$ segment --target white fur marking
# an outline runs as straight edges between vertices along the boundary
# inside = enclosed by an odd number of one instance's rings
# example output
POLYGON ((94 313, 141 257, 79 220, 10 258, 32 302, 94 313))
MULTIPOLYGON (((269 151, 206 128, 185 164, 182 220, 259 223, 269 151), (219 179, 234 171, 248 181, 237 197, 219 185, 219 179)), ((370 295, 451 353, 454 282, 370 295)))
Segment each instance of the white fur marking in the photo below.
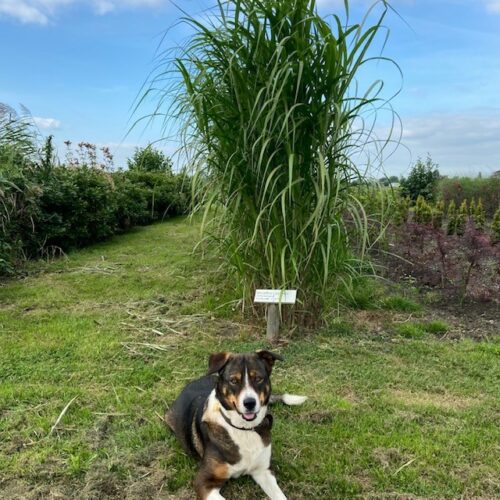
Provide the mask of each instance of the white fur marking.
MULTIPOLYGON (((252 422, 247 422, 235 411, 226 411, 217 399, 214 389, 209 396, 206 409, 203 416, 203 421, 211 421, 223 427, 229 434, 233 442, 237 445, 241 458, 239 462, 228 466, 229 478, 249 474, 271 500, 288 500, 278 485, 275 477, 269 470, 271 458, 271 444, 265 446, 259 434, 251 430, 240 430, 229 424, 222 416, 222 411, 228 416, 233 424, 243 428, 243 424, 256 426, 261 423, 267 412, 267 406, 261 407, 256 420, 252 422)), ((300 404, 305 401, 307 397, 284 394, 282 400, 287 404, 300 404), (291 400, 296 403, 286 402, 291 400)), ((218 489, 212 489, 207 497, 207 500, 225 500, 218 489)))
POLYGON ((212 489, 206 498, 206 500, 225 500, 225 496, 224 498, 220 493, 220 489, 212 489))
POLYGON ((252 474, 254 480, 262 489, 271 500, 288 500, 284 494, 277 483, 275 476, 271 473, 269 469, 258 471, 252 474))
POLYGON ((271 445, 264 446, 261 438, 256 432, 250 431, 243 431, 229 427, 227 430, 234 442, 238 445, 239 451, 241 457, 240 461, 235 464, 229 466, 228 470, 231 477, 238 477, 245 474, 252 474, 259 470, 268 469, 270 465, 271 455, 271 445))
POLYGON ((222 410, 231 420, 232 424, 241 427, 251 424, 254 427, 261 423, 266 414, 267 410, 266 406, 261 407, 256 419, 251 422, 247 422, 235 411, 227 411, 222 408, 213 390, 208 399, 207 406, 203 416, 203 420, 213 422, 223 427, 229 434, 234 443, 237 445, 241 458, 239 462, 228 466, 229 477, 238 477, 245 474, 252 474, 257 471, 268 469, 270 464, 271 454, 271 445, 265 446, 260 436, 257 432, 250 430, 241 430, 234 427, 224 420, 221 414, 222 410))
POLYGON ((282 399, 283 403, 287 405, 300 405, 302 404, 308 399, 307 396, 302 396, 298 395, 288 394, 284 393, 286 394, 283 394, 282 399))
POLYGON ((243 403, 246 398, 250 398, 254 399, 256 404, 254 412, 258 413, 260 409, 260 403, 258 395, 251 385, 249 379, 248 369, 246 367, 245 372, 245 384, 243 389, 240 393, 238 400, 238 411, 241 413, 246 413, 249 411, 245 407, 243 403))

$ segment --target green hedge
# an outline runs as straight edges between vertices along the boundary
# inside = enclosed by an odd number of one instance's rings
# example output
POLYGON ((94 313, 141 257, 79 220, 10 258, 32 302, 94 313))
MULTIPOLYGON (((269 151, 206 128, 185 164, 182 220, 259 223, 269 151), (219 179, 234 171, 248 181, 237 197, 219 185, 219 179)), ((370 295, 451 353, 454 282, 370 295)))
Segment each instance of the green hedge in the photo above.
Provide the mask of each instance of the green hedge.
POLYGON ((34 258, 47 254, 55 254, 103 240, 132 226, 148 224, 165 218, 188 213, 190 201, 189 181, 182 175, 165 172, 142 172, 122 171, 111 173, 85 166, 75 167, 54 167, 47 171, 33 165, 18 167, 0 167, 0 275, 12 272, 25 258, 34 258))
POLYGON ((495 212, 500 204, 500 176, 491 176, 489 177, 475 177, 477 178, 463 177, 445 178, 441 179, 438 186, 438 190, 441 197, 448 207, 449 202, 453 200, 458 208, 464 200, 470 201, 473 199, 477 200, 481 199, 488 218, 489 219, 493 218, 495 212))

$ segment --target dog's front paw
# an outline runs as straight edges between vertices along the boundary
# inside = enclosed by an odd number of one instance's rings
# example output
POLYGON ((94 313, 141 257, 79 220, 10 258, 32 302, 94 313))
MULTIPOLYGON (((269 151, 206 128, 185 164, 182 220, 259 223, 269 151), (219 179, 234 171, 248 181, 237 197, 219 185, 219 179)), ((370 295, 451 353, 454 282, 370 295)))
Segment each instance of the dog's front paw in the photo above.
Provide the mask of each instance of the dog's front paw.
POLYGON ((212 489, 214 490, 211 490, 206 498, 206 500, 225 500, 225 496, 224 498, 217 489, 212 489))

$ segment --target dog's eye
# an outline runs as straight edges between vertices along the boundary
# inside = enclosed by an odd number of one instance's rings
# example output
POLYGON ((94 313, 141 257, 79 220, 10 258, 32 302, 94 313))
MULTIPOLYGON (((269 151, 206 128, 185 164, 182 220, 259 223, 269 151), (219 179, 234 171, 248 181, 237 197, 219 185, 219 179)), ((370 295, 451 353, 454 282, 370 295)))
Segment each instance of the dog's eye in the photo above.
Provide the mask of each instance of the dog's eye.
POLYGON ((262 378, 264 377, 257 376, 255 379, 256 383, 260 384, 261 383, 262 383, 264 379, 262 378))
POLYGON ((239 382, 238 378, 236 377, 230 377, 229 381, 231 385, 237 385, 239 382))

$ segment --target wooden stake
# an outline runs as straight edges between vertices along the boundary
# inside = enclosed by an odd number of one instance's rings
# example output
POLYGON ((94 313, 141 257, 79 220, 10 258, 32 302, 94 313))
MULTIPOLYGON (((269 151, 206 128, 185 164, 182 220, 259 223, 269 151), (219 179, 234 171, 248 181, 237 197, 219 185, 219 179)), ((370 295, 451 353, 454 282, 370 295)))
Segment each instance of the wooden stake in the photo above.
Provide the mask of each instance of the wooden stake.
POLYGON ((279 308, 277 304, 269 304, 267 308, 267 334, 266 336, 268 341, 273 342, 277 341, 279 336, 280 319, 279 308))

